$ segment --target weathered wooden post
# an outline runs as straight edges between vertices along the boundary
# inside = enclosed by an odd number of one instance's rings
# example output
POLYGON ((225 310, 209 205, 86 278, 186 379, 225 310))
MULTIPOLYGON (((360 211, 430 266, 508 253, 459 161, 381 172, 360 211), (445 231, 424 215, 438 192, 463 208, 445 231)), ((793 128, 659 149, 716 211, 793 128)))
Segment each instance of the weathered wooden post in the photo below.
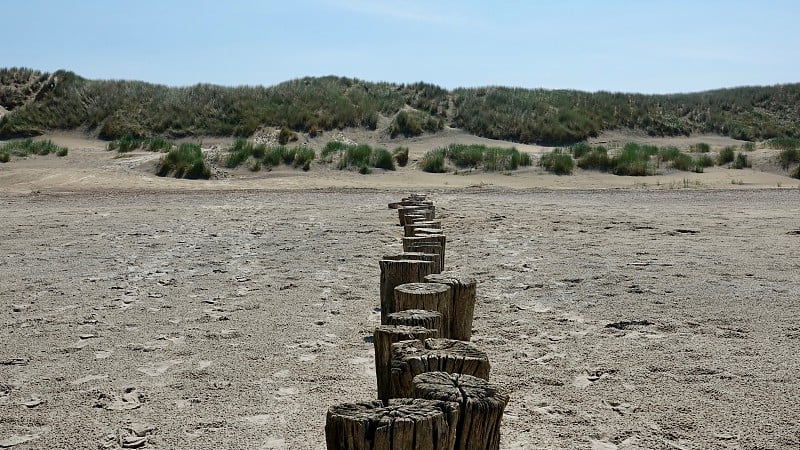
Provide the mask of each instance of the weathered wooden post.
POLYGON ((394 299, 396 307, 398 311, 412 309, 436 311, 440 313, 442 317, 438 337, 443 338, 452 338, 451 325, 453 318, 451 289, 449 285, 438 283, 427 283, 407 283, 395 287, 394 299))
POLYGON ((391 366, 391 398, 398 398, 409 397, 413 395, 413 378, 421 373, 437 371, 470 375, 489 380, 490 365, 487 354, 469 342, 446 339, 426 339, 425 341, 413 340, 403 341, 393 344, 391 366))
POLYGON ((327 413, 325 430, 327 450, 401 450, 406 449, 453 450, 459 413, 457 403, 423 399, 404 398, 391 400, 386 407, 380 400, 368 402, 339 404, 330 408, 327 413))
POLYGON ((406 224, 404 227, 404 237, 411 237, 415 235, 415 229, 420 228, 428 228, 441 229, 441 221, 416 221, 410 224, 406 224))
POLYGON ((388 314, 399 311, 395 306, 394 297, 394 288, 401 284, 416 282, 422 282, 425 276, 433 273, 437 268, 434 263, 430 261, 412 260, 391 260, 385 259, 378 262, 381 270, 380 281, 381 323, 386 324, 388 314))
POLYGON ((497 387, 483 379, 467 375, 438 372, 428 372, 416 376, 413 380, 415 398, 456 402, 460 405, 459 420, 456 432, 456 450, 499 450, 500 438, 500 428, 502 416, 509 399, 507 395, 499 393, 497 387))
MULTIPOLYGON (((423 327, 429 329, 441 330, 442 324, 442 314, 437 311, 414 309, 408 309, 389 314, 388 319, 390 325, 399 325, 423 327)), ((389 360, 391 356, 391 351, 389 351, 389 360)), ((433 337, 441 337, 439 336, 430 336, 433 337)))
POLYGON ((444 269, 443 260, 441 256, 441 246, 435 243, 419 242, 413 243, 407 244, 410 252, 431 254, 435 254, 438 256, 435 260, 437 267, 433 273, 441 273, 444 269))
POLYGON ((411 252, 406 252, 396 255, 386 255, 381 259, 388 260, 416 260, 432 262, 434 266, 431 273, 438 273, 442 271, 440 269, 441 265, 441 258, 440 254, 432 252, 416 251, 411 252))
POLYGON ((405 216, 409 214, 413 214, 422 215, 428 220, 435 220, 435 205, 425 205, 423 206, 402 206, 397 209, 398 213, 399 222, 401 226, 405 226, 406 222, 405 216))
POLYGON ((451 287, 450 293, 452 297, 452 317, 450 333, 453 339, 468 341, 471 339, 472 327, 476 297, 477 282, 475 278, 452 272, 429 274, 425 278, 426 282, 445 284, 451 287))
POLYGON ((432 235, 428 236, 402 237, 403 251, 412 251, 411 248, 419 244, 430 245, 437 245, 440 247, 441 263, 441 267, 443 268, 445 263, 446 235, 432 235))
POLYGON ((375 362, 378 394, 378 398, 385 402, 390 398, 392 344, 408 340, 423 340, 429 338, 434 338, 438 336, 438 329, 425 328, 418 326, 407 326, 383 325, 374 329, 373 340, 375 355, 375 362))

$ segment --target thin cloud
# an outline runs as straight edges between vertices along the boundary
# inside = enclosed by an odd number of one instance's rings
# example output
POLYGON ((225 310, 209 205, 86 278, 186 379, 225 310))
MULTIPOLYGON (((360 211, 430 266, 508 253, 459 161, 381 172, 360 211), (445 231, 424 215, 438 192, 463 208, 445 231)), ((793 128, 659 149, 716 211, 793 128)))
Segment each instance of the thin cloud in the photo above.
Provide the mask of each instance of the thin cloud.
POLYGON ((358 14, 369 15, 389 19, 413 22, 417 23, 450 26, 463 26, 468 25, 468 21, 464 18, 449 12, 444 12, 433 9, 436 4, 429 2, 411 2, 407 1, 400 3, 396 2, 382 1, 339 0, 326 1, 331 6, 358 14))

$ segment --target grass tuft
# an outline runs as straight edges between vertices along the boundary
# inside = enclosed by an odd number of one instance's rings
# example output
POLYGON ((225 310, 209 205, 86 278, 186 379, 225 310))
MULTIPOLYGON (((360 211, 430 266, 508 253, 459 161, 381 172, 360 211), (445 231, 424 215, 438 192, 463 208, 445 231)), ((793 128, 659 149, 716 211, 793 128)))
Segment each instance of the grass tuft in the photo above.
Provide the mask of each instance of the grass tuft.
POLYGON ((727 146, 721 150, 718 156, 717 160, 717 164, 721 166, 722 165, 733 162, 735 157, 735 148, 731 146, 727 146))
POLYGON ((172 174, 176 178, 199 179, 209 179, 211 176, 211 171, 205 160, 199 145, 195 144, 182 144, 176 149, 170 150, 166 156, 162 157, 157 166, 156 175, 163 177, 172 174))
POLYGON ((59 156, 63 156, 67 155, 68 149, 57 145, 49 140, 43 140, 35 141, 31 139, 25 139, 25 140, 9 142, 0 146, 0 154, 8 155, 8 158, 2 162, 8 162, 11 156, 26 157, 30 155, 47 155, 51 153, 55 153, 59 156))
POLYGON ((573 157, 568 153, 562 152, 562 149, 558 148, 551 152, 543 155, 540 160, 539 165, 549 172, 558 175, 568 175, 572 174, 574 167, 573 157))
POLYGON ((742 169, 752 167, 748 159, 746 154, 742 153, 737 153, 734 162, 733 160, 732 168, 737 169, 742 169))

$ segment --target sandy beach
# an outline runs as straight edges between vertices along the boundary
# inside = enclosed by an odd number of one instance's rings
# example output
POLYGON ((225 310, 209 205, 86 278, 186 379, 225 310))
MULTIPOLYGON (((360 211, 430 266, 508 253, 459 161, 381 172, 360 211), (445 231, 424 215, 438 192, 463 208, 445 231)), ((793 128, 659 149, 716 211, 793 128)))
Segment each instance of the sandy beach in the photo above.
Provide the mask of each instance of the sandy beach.
MULTIPOLYGON (((412 163, 401 170, 364 176, 314 164, 308 173, 285 168, 254 173, 241 168, 205 182, 152 176, 156 155, 136 152, 120 157, 97 141, 70 133, 49 137, 71 148, 68 157, 33 157, 0 165, 0 448, 120 448, 123 444, 150 449, 323 449, 326 408, 336 403, 369 400, 377 395, 371 332, 379 322, 379 258, 402 251, 396 213, 385 206, 411 192, 425 191, 434 202, 448 240, 446 268, 474 274, 479 283, 472 341, 490 355, 492 380, 510 396, 502 427, 502 449, 786 449, 800 446, 797 369, 800 365, 800 264, 795 254, 800 242, 800 181, 760 167, 773 167, 767 150, 755 150, 753 169, 712 168, 701 174, 679 172, 641 178, 586 172, 560 178, 532 167, 509 174, 423 174, 413 162, 440 140, 470 139, 461 135, 408 141, 412 163)), ((550 149, 530 147, 521 150, 536 154, 550 149)), ((205 148, 224 145, 206 140, 205 148)))

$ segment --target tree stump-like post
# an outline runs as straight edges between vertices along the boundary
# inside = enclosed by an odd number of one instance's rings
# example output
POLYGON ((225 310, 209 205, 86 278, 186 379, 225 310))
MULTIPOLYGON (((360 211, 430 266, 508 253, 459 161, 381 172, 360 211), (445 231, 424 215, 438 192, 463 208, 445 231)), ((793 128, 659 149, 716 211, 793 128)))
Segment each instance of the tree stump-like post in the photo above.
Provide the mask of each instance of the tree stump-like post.
POLYGON ((414 236, 424 236, 443 235, 444 233, 442 229, 438 228, 431 228, 422 227, 414 229, 414 236))
POLYGON ((398 202, 389 203, 388 206, 389 209, 399 209, 400 207, 411 206, 429 206, 433 205, 433 202, 428 200, 418 200, 409 198, 405 198, 398 202))
POLYGON ((438 245, 440 248, 441 268, 444 268, 445 261, 446 239, 446 235, 430 235, 428 236, 402 237, 403 251, 412 251, 411 248, 418 244, 432 245, 430 244, 438 245))
POLYGON ((408 309, 389 314, 388 317, 389 324, 393 325, 416 326, 430 329, 441 330, 442 324, 442 314, 437 311, 417 309, 408 309))
POLYGON ((437 268, 432 272, 437 274, 442 272, 444 268, 443 260, 441 256, 441 246, 438 244, 422 242, 417 243, 410 243, 408 246, 410 252, 424 253, 429 254, 436 254, 438 258, 434 259, 437 264, 437 268))
POLYGON ((451 322, 451 331, 452 339, 467 341, 471 340, 472 327, 476 297, 477 280, 474 278, 450 272, 430 274, 424 278, 426 282, 445 284, 451 287, 453 318, 451 322))
POLYGON ((330 407, 327 413, 325 429, 327 450, 398 450, 405 449, 452 450, 454 446, 456 429, 458 422, 459 410, 458 403, 423 399, 404 398, 391 400, 386 407, 380 400, 360 403, 345 403, 330 407))
POLYGON ((430 261, 412 260, 387 260, 379 260, 380 271, 381 269, 380 282, 381 324, 386 324, 388 314, 399 311, 395 306, 394 297, 394 288, 399 285, 412 282, 422 282, 425 276, 433 273, 437 268, 435 264, 430 261))
POLYGON ((412 252, 406 252, 396 255, 386 255, 381 259, 388 260, 416 260, 432 262, 434 266, 431 273, 437 273, 441 272, 441 257, 438 253, 419 251, 414 251, 412 252))
POLYGON ((448 339, 426 339, 425 341, 413 340, 402 341, 392 345, 391 376, 391 398, 405 398, 413 395, 413 378, 421 373, 438 371, 470 375, 489 380, 490 365, 487 354, 469 342, 448 339))
POLYGON ((441 229, 441 221, 416 221, 413 223, 404 225, 404 237, 413 237, 415 234, 415 229, 420 228, 432 228, 441 229))
POLYGON ((395 343, 408 340, 424 340, 430 338, 434 338, 438 336, 438 329, 426 328, 418 326, 392 325, 383 325, 374 329, 373 338, 377 384, 378 398, 386 402, 390 397, 392 345, 395 343))
POLYGON ((394 299, 396 307, 398 311, 412 309, 436 311, 442 315, 438 338, 451 338, 451 324, 453 320, 452 301, 451 287, 449 285, 437 283, 407 283, 395 287, 394 299))
POLYGON ((418 375, 413 379, 414 391, 414 397, 442 401, 456 402, 460 405, 459 420, 456 432, 456 443, 455 450, 499 450, 500 438, 500 429, 502 416, 509 399, 507 395, 499 393, 497 387, 485 380, 468 375, 456 374, 450 374, 443 372, 429 372, 418 375))
POLYGON ((404 206, 397 209, 398 213, 399 222, 401 226, 405 226, 406 222, 405 216, 411 214, 422 215, 428 220, 435 220, 435 205, 426 205, 424 206, 404 206))

